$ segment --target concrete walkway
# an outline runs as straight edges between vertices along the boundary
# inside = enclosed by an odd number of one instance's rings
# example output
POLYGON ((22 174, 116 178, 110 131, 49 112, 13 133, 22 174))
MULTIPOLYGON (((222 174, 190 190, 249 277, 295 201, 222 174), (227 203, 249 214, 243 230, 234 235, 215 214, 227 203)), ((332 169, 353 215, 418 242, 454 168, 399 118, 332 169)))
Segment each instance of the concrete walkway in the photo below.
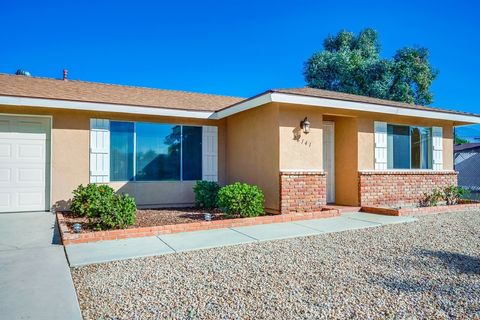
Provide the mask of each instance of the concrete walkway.
POLYGON ((0 319, 81 319, 81 314, 63 246, 59 244, 58 235, 55 231, 55 217, 52 213, 39 212, 29 213, 0 214, 0 319))
POLYGON ((354 212, 356 213, 345 213, 339 217, 291 222, 259 225, 191 232, 161 235, 156 237, 134 238, 130 239, 98 242, 73 245, 66 246, 67 255, 71 266, 79 266, 110 261, 166 254, 187 251, 225 246, 306 236, 319 235, 326 233, 374 227, 390 224, 416 221, 417 219, 410 217, 396 217, 354 212))

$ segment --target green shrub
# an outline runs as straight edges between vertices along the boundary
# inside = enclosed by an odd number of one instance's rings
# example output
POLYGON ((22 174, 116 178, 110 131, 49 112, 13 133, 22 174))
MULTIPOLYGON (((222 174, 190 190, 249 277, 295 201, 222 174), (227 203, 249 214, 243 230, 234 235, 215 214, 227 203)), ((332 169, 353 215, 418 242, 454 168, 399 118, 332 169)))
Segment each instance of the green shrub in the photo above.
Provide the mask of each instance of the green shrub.
POLYGON ((222 187, 218 193, 218 205, 221 209, 221 210, 230 215, 239 215, 242 217, 252 217, 264 214, 264 193, 256 186, 238 182, 233 184, 222 187))
POLYGON ((101 212, 110 210, 110 203, 115 194, 114 190, 107 185, 88 184, 87 186, 80 185, 77 189, 73 191, 73 197, 71 207, 71 211, 77 215, 84 216, 88 218, 92 217, 93 218, 99 216, 101 212))
POLYGON ((425 207, 436 206, 444 199, 444 194, 441 189, 436 188, 430 193, 424 193, 424 198, 420 201, 420 205, 425 207))
POLYGON ((98 229, 107 229, 126 228, 131 225, 135 224, 136 214, 136 206, 135 202, 133 198, 125 194, 121 195, 115 195, 112 199, 109 210, 103 210, 99 212, 99 216, 94 223, 98 229))
POLYGON ((459 203, 459 200, 464 198, 468 196, 469 195, 469 191, 465 188, 453 185, 447 187, 443 189, 444 196, 445 202, 446 200, 447 205, 454 205, 459 203))
POLYGON ((71 207, 72 212, 78 215, 87 217, 89 222, 97 229, 106 229, 125 228, 135 223, 136 213, 136 205, 134 199, 127 195, 116 195, 114 189, 106 185, 89 184, 86 186, 80 185, 77 189, 73 191, 73 197, 71 207))
POLYGON ((202 208, 212 209, 217 207, 218 192, 220 188, 216 182, 210 181, 197 181, 193 188, 195 195, 195 202, 198 207, 204 207, 202 208))

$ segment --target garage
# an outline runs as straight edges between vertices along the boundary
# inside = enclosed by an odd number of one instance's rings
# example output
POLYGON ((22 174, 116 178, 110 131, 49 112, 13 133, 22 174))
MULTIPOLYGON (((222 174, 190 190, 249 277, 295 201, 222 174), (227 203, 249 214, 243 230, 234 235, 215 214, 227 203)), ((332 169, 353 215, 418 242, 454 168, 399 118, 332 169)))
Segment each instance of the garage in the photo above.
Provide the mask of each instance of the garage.
POLYGON ((50 203, 50 157, 51 117, 24 116, 0 115, 0 212, 45 211, 49 209, 50 203))

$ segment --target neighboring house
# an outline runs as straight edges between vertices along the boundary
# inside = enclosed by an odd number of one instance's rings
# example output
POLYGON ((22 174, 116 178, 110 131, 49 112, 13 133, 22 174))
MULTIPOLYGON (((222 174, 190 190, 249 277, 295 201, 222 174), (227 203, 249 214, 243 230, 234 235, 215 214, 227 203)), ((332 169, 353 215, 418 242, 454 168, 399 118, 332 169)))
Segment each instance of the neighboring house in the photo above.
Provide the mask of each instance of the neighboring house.
POLYGON ((480 143, 466 143, 468 144, 456 145, 454 147, 454 165, 455 169, 458 173, 458 185, 466 188, 471 191, 471 196, 476 199, 480 193, 480 143))
POLYGON ((453 126, 480 123, 480 116, 471 114, 308 88, 270 90, 247 99, 179 91, 163 90, 77 81, 48 79, 2 74, 0 81, 0 212, 42 210, 67 207, 73 191, 78 185, 92 182, 109 184, 117 190, 134 196, 139 206, 188 206, 194 203, 193 182, 200 179, 217 181, 222 185, 239 181, 257 185, 265 192, 266 211, 276 213, 303 211, 318 211, 327 203, 356 206, 383 205, 407 205, 417 203, 422 195, 437 186, 457 184, 457 176, 453 166, 453 126))

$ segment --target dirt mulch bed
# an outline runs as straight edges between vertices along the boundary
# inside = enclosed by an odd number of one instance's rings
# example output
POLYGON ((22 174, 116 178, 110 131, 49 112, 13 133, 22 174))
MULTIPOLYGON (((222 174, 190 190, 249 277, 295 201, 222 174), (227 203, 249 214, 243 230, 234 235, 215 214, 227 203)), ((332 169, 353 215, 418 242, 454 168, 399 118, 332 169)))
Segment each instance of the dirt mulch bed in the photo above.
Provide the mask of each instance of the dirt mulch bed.
MULTIPOLYGON (((137 210, 136 219, 136 223, 128 228, 148 227, 177 224, 198 222, 200 221, 204 221, 204 214, 208 212, 212 214, 212 220, 221 220, 235 217, 228 217, 223 213, 217 210, 204 210, 196 208, 163 208, 159 209, 141 209, 137 210)), ((66 223, 69 229, 72 229, 72 225, 76 223, 82 223, 82 233, 96 231, 90 224, 89 226, 87 218, 83 217, 79 217, 70 212, 63 212, 66 223)))

